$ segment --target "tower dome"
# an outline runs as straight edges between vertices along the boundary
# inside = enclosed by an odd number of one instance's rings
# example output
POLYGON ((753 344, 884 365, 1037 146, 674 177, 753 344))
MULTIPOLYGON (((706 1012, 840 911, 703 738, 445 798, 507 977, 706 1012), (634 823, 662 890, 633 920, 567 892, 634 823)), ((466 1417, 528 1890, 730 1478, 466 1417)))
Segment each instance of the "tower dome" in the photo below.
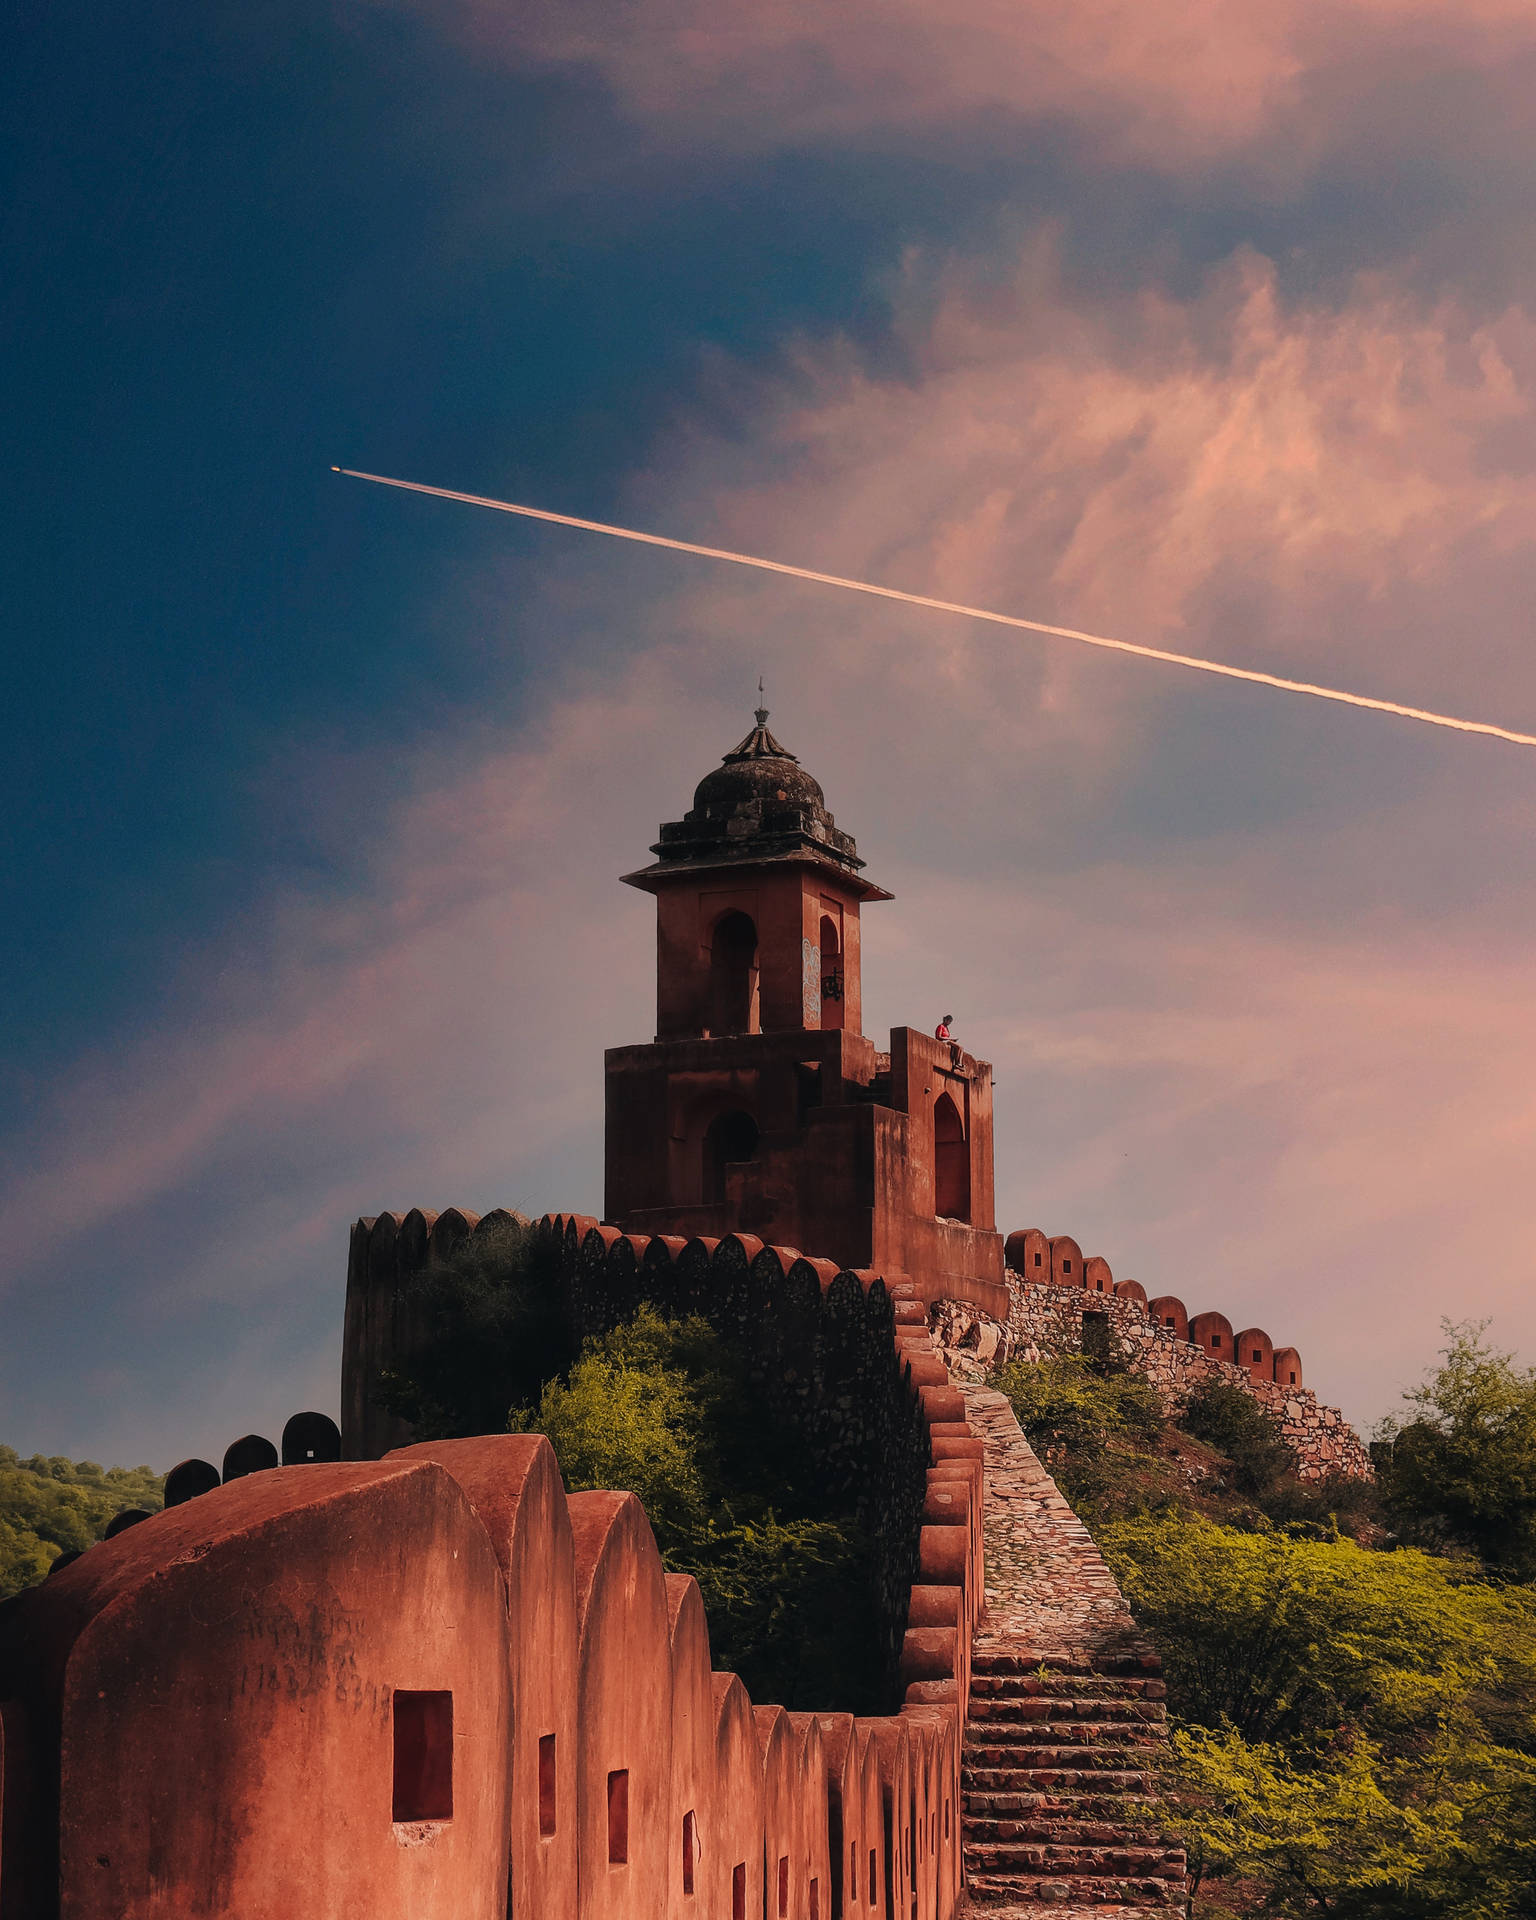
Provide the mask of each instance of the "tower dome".
MULTIPOLYGON (((688 869, 746 865, 813 864, 830 868, 848 880, 864 867, 852 837, 838 829, 826 805, 823 787, 768 728, 769 710, 758 707, 753 728, 697 785, 692 806, 682 820, 661 825, 654 864, 625 878, 642 889, 688 869)), ((864 899, 889 898, 885 892, 860 879, 858 887, 864 899)))
POLYGON ((756 726, 737 747, 723 757, 722 766, 706 775, 696 788, 690 817, 702 814, 712 817, 733 813, 739 805, 755 801, 786 802, 812 806, 825 812, 825 795, 819 783, 799 764, 798 757, 782 746, 767 727, 768 709, 760 707, 755 712, 756 726))

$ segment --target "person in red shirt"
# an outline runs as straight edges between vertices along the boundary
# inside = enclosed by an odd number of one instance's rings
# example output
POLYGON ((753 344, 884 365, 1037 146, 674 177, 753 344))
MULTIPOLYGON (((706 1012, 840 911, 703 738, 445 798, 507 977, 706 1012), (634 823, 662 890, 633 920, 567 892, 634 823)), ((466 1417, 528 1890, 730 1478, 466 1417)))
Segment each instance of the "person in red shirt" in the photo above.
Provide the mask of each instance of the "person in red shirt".
POLYGON ((935 1030, 934 1038, 942 1042, 949 1042, 951 1039, 950 1024, 953 1018, 953 1014, 947 1013, 942 1016, 940 1023, 935 1030))

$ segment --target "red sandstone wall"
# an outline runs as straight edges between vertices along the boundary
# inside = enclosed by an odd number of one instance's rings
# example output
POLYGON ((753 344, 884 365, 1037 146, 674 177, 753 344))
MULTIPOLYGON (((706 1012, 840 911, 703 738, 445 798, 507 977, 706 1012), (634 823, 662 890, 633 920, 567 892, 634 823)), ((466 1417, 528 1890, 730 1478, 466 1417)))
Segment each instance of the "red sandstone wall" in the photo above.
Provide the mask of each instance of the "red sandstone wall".
POLYGON ((336 1920, 390 1920, 453 1914, 468 1920, 502 1920, 505 1913, 509 1719, 505 1597, 490 1540, 454 1480, 432 1463, 390 1462, 277 1469, 248 1477, 102 1541, 8 1612, 0 1645, 0 1687, 28 1708, 40 1809, 17 1867, 30 1870, 32 1893, 13 1901, 11 1836, 0 1876, 5 1920, 133 1920, 297 1913, 336 1920), (403 1695, 452 1699, 434 1729, 451 1753, 451 1817, 436 1817, 445 1801, 416 1767, 404 1805, 394 1797, 403 1695))
MULTIPOLYGON (((923 1328, 924 1307, 908 1292, 869 1322, 885 1328, 886 1366, 908 1382, 933 1454, 902 1659, 905 1705, 889 1718, 792 1715, 752 1705, 737 1678, 710 1672, 706 1622, 694 1582, 665 1575, 641 1505, 627 1493, 566 1494, 542 1436, 507 1435, 406 1447, 383 1461, 274 1468, 212 1490, 101 1543, 0 1613, 0 1920, 502 1920, 509 1911, 556 1920, 773 1920, 786 1859, 785 1920, 875 1920, 883 1913, 952 1920, 960 1879, 957 1757, 971 1625, 982 1590, 976 1441, 923 1328), (451 1695, 451 1732, 438 1704, 424 1743, 401 1739, 412 1719, 402 1695, 451 1695), (684 1821, 692 1813, 693 1892, 685 1886, 684 1821), (409 1804, 397 1803, 402 1753, 409 1804)), ((770 1263, 785 1288, 811 1287, 840 1314, 885 1298, 880 1282, 776 1250, 770 1263)), ((633 1240, 562 1218, 549 1228, 599 1252, 605 1273, 684 1267, 688 1245, 633 1240)), ((437 1223, 409 1216, 384 1237, 429 1236, 437 1223)), ((742 1274, 769 1273, 754 1241, 738 1247, 742 1274)))

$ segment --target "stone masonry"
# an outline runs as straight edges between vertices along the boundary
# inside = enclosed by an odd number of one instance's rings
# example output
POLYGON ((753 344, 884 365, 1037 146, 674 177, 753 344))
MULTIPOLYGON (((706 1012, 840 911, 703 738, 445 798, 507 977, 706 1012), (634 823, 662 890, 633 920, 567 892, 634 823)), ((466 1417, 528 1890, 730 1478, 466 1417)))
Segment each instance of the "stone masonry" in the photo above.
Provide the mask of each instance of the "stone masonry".
POLYGON ((1028 1280, 1010 1269, 1006 1274, 1011 1309, 1006 1324, 963 1301, 939 1302, 930 1315, 936 1340, 954 1374, 981 1380, 1013 1359, 1072 1353, 1082 1350, 1085 1315, 1099 1315, 1126 1364, 1149 1380, 1170 1417, 1177 1417, 1199 1385, 1215 1380, 1250 1394, 1269 1415, 1296 1457, 1300 1478, 1371 1477, 1373 1469, 1365 1446, 1338 1409, 1321 1404, 1310 1388, 1289 1388, 1251 1376, 1247 1369, 1215 1357, 1154 1322, 1140 1300, 1028 1280))
POLYGON ((985 1609, 974 1634, 969 1714, 962 1758, 963 1846, 969 1901, 977 1920, 1159 1917, 1186 1904, 1186 1864, 1181 1846, 1159 1833, 1154 1819, 1155 1767, 1166 1751, 1166 1716, 1159 1658, 1137 1631, 1124 1598, 1089 1535, 1025 1440, 1005 1395, 960 1379, 969 1429, 983 1441, 985 1609))

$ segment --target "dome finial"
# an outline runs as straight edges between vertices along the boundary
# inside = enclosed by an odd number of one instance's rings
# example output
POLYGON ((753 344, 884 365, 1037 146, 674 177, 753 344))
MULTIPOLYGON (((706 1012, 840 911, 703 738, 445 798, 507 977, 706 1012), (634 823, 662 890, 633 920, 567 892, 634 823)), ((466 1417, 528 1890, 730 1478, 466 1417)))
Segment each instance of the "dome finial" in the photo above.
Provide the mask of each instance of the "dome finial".
POLYGON ((764 727, 769 717, 769 711, 764 703, 764 680, 761 674, 759 680, 759 704, 755 712, 756 723, 759 728, 764 727))

